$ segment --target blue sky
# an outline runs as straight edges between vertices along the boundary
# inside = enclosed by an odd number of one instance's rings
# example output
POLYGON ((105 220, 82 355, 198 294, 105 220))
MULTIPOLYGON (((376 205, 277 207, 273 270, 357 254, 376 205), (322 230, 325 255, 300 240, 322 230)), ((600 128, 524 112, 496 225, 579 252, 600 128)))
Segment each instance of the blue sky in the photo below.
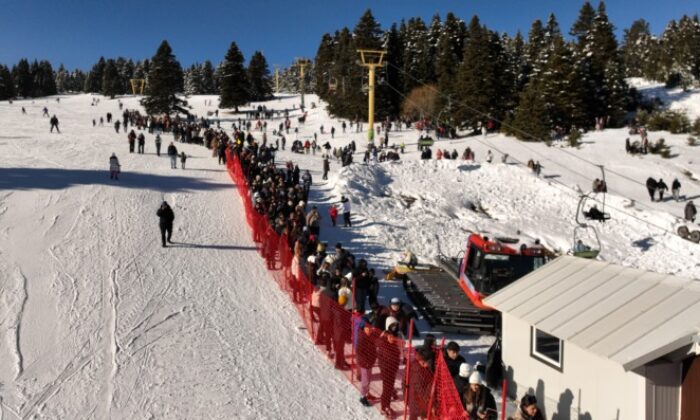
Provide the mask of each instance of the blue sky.
MULTIPOLYGON (((122 56, 138 59, 151 57, 162 39, 167 39, 183 66, 209 59, 215 64, 221 61, 231 41, 236 41, 247 59, 256 50, 262 50, 270 64, 289 65, 296 56, 314 57, 321 35, 346 26, 352 29, 365 9, 370 8, 384 29, 403 18, 422 16, 427 22, 435 12, 443 16, 450 10, 467 22, 475 13, 491 29, 513 33, 520 29, 525 35, 532 21, 537 18, 544 20, 553 11, 565 32, 570 28, 583 2, 571 0, 358 0, 188 0, 106 0, 0 0, 0 63, 11 65, 23 57, 49 60, 55 66, 62 62, 70 69, 76 68, 89 69, 101 55, 108 57, 122 56)), ((678 19, 684 14, 700 14, 700 2, 696 0, 609 0, 605 5, 621 39, 623 29, 640 17, 650 21, 653 33, 660 33, 670 19, 678 19)))

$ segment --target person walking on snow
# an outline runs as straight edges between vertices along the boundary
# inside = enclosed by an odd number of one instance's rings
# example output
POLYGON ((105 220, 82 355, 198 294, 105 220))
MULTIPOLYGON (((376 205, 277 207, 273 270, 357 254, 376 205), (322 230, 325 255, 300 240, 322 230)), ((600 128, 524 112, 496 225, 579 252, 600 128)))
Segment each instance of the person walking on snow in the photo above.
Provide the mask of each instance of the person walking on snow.
POLYGON ((657 184, 657 188, 659 195, 659 202, 663 201, 663 199, 664 191, 668 191, 668 186, 664 183, 663 179, 660 178, 657 184))
POLYGON ((118 176, 120 171, 120 165, 118 159, 115 154, 114 152, 109 159, 110 173, 110 179, 114 179, 118 180, 118 176))
POLYGON ((680 196, 679 196, 681 185, 677 178, 676 177, 672 183, 671 192, 672 190, 673 197, 677 202, 680 201, 680 196))
POLYGON ((323 174, 322 179, 327 181, 328 177, 328 173, 330 169, 330 165, 329 156, 326 154, 324 154, 323 159, 323 174))
POLYGON ((186 161, 187 160, 187 156, 183 150, 180 155, 181 167, 184 171, 185 167, 186 161))
POLYGON ((132 153, 134 152, 134 148, 136 139, 136 135, 133 129, 129 132, 128 136, 129 148, 129 152, 132 153))
POLYGON ((177 149, 172 142, 171 142, 169 146, 168 145, 167 153, 170 158, 171 165, 171 169, 176 169, 177 167, 177 161, 178 151, 177 149))
POLYGON ((157 212, 157 216, 159 217, 159 226, 161 233, 162 247, 166 247, 166 239, 168 243, 172 243, 171 239, 174 219, 175 218, 174 213, 171 208, 166 201, 163 201, 160 207, 157 212))
POLYGON ((694 201, 689 201, 686 205, 684 211, 684 213, 685 219, 691 222, 694 222, 697 214, 697 210, 693 202, 694 201))
POLYGON ((145 137, 143 133, 140 133, 138 136, 138 152, 139 154, 143 154, 144 153, 145 141, 145 137))
POLYGON ((50 120, 50 132, 53 132, 54 126, 59 134, 60 133, 59 126, 59 122, 57 117, 54 114, 50 120))
POLYGON ((351 222, 351 205, 349 201, 345 196, 341 196, 341 200, 340 204, 343 215, 344 223, 344 227, 352 227, 351 222))
POLYGON ((654 202, 654 196, 656 192, 657 187, 657 183, 655 179, 651 177, 649 177, 646 181, 646 187, 650 196, 652 202, 653 200, 654 202))
POLYGON ((158 133, 155 138, 155 144, 157 156, 160 156, 160 151, 162 143, 161 137, 158 133))

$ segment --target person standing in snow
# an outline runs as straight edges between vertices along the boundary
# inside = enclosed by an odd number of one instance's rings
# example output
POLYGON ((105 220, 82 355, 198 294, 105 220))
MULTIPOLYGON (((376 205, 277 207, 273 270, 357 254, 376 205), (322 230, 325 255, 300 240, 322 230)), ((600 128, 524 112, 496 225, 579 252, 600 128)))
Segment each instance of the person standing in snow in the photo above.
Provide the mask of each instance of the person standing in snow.
POLYGON ((301 177, 303 190, 305 198, 305 201, 308 201, 308 197, 312 183, 312 177, 309 171, 310 170, 306 170, 302 176, 303 177, 301 177))
POLYGON ((56 128, 57 132, 60 133, 59 126, 58 127, 59 123, 58 118, 57 119, 56 115, 53 115, 50 120, 50 132, 53 132, 53 129, 56 128))
POLYGON ((132 153, 134 152, 134 148, 136 139, 136 135, 133 129, 129 132, 128 136, 129 148, 129 152, 132 153))
MULTIPOLYGON (((119 133, 121 122, 120 120, 116 120, 114 123, 114 127, 117 134, 119 133)), ((93 121, 93 126, 95 125, 93 121)))
POLYGON ((138 136, 138 148, 137 152, 140 154, 142 154, 144 153, 145 143, 145 137, 143 133, 140 133, 138 136))
POLYGON ((326 154, 324 154, 323 159, 323 174, 322 179, 327 181, 328 177, 328 173, 330 169, 330 165, 329 156, 326 154))
POLYGON ((181 167, 184 171, 185 167, 186 161, 187 160, 187 156, 183 150, 180 155, 181 167))
POLYGON ((650 196, 652 202, 653 200, 654 202, 654 196, 656 192, 657 186, 657 182, 654 178, 650 177, 646 180, 646 187, 650 196))
POLYGON ((663 201, 663 199, 664 191, 668 191, 668 187, 663 180, 663 179, 660 178, 657 184, 657 188, 659 195, 659 202, 663 201))
POLYGON ((487 163, 491 163, 493 159, 493 155, 490 149, 489 149, 486 156, 486 161, 487 163))
POLYGON ((166 247, 166 239, 168 243, 172 243, 171 239, 174 219, 175 218, 174 213, 171 208, 166 201, 163 201, 160 207, 157 212, 157 216, 159 217, 159 226, 161 233, 162 247, 166 247))
POLYGON ((350 227, 352 226, 351 221, 351 205, 349 201, 349 199, 344 196, 341 196, 341 198, 340 205, 343 216, 344 222, 344 227, 350 227))
POLYGON ((684 211, 684 213, 685 219, 691 222, 694 222, 697 214, 697 210, 693 202, 694 201, 689 201, 686 205, 684 211))
POLYGON ((382 383, 381 404, 381 412, 388 417, 394 418, 395 414, 390 405, 396 394, 394 387, 398 370, 401 362, 401 352, 399 334, 399 323, 395 318, 389 317, 386 321, 386 330, 382 332, 377 341, 377 358, 382 383))
POLYGON ((320 233, 320 223, 321 217, 316 206, 313 206, 310 212, 306 216, 306 224, 309 228, 310 233, 318 237, 320 233))
POLYGON ((120 171, 120 165, 118 159, 115 154, 114 152, 109 159, 110 171, 110 179, 114 179, 118 180, 118 176, 120 171))
POLYGON ((170 158, 171 165, 171 169, 176 169, 177 167, 177 159, 178 153, 177 149, 172 142, 171 142, 169 146, 168 145, 167 153, 170 158))
POLYGON ((672 190, 673 197, 677 202, 680 201, 680 196, 679 196, 681 185, 678 179, 676 177, 672 183, 671 192, 672 190))
POLYGON ((464 405, 470 419, 493 420, 497 420, 497 408, 495 400, 489 388, 485 385, 480 372, 474 370, 469 377, 469 386, 463 395, 464 405))
POLYGON ((162 143, 161 137, 158 133, 155 138, 155 144, 157 155, 158 156, 160 156, 160 151, 162 143))
POLYGON ((335 205, 331 205, 329 209, 329 214, 332 224, 332 226, 336 227, 336 222, 338 213, 338 209, 335 205))

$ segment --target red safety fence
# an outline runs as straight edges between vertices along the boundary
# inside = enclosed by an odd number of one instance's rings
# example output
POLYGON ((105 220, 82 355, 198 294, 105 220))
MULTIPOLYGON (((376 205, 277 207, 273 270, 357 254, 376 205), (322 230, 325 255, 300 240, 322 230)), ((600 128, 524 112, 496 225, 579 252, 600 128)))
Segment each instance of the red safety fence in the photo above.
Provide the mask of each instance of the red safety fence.
POLYGON ((286 235, 276 233, 265 215, 257 213, 254 208, 251 195, 238 157, 227 151, 227 169, 243 201, 247 222, 251 229, 254 242, 278 286, 287 294, 297 310, 315 344, 360 392, 358 398, 365 396, 370 404, 376 405, 387 418, 431 419, 467 419, 455 386, 444 360, 442 348, 418 351, 412 347, 410 337, 406 339, 399 333, 386 332, 386 317, 375 320, 373 324, 352 310, 354 306, 354 292, 347 303, 345 295, 339 298, 337 279, 325 277, 321 279, 311 272, 312 282, 306 275, 306 261, 302 261, 301 248, 294 246, 286 235))

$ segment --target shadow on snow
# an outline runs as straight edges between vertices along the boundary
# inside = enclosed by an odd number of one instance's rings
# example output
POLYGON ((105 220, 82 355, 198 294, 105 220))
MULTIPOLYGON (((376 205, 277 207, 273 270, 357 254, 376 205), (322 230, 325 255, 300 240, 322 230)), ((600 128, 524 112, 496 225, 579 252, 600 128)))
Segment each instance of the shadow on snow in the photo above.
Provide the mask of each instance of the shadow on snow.
POLYGON ((120 188, 139 189, 146 189, 163 192, 178 192, 198 190, 214 190, 234 187, 228 183, 215 183, 193 177, 157 175, 137 172, 122 173, 119 180, 110 180, 108 171, 104 170, 71 169, 51 168, 0 168, 0 190, 27 190, 38 189, 57 190, 82 185, 107 185, 120 188))

